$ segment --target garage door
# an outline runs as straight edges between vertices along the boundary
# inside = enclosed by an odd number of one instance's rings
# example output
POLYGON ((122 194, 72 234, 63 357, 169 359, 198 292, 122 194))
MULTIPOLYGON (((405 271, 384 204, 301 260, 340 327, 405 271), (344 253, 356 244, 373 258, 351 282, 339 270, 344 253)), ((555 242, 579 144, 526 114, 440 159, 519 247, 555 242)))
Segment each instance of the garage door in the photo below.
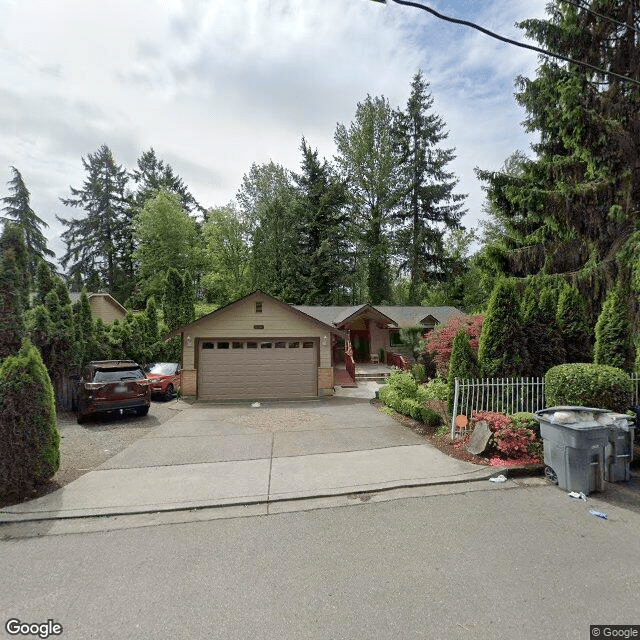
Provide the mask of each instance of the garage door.
POLYGON ((201 340, 199 344, 198 379, 198 398, 204 400, 233 399, 258 399, 304 397, 317 397, 317 364, 318 339, 273 339, 256 340, 201 340))

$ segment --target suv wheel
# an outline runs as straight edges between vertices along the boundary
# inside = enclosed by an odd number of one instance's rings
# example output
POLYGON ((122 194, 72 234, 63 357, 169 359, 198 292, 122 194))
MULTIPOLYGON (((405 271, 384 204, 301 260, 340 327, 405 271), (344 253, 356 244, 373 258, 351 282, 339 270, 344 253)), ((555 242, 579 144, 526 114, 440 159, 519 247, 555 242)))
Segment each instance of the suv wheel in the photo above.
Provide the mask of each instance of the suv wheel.
POLYGON ((138 416, 145 416, 148 414, 149 410, 149 406, 145 406, 147 407, 140 407, 136 409, 136 412, 138 416))

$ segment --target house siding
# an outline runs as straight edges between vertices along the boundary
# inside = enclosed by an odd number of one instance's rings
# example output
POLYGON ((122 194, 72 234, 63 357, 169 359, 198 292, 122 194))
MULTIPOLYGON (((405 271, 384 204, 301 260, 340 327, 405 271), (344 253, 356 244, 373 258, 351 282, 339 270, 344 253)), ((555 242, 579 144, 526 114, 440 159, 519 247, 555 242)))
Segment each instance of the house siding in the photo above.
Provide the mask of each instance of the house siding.
POLYGON ((89 302, 91 309, 93 315, 102 319, 107 324, 109 324, 116 320, 122 321, 126 315, 121 310, 116 307, 104 296, 93 295, 89 297, 89 302))

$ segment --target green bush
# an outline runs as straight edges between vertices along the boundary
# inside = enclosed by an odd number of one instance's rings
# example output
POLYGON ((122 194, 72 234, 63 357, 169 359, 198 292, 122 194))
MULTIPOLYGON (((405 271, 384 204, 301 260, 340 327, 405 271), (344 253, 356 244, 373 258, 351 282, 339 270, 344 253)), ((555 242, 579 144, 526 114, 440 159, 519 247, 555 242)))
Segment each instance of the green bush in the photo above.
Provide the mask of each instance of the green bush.
POLYGON ((425 376, 425 369, 424 365, 418 363, 413 365, 411 369, 411 373, 417 383, 421 383, 425 376))
POLYGON ((437 427, 442 421, 441 416, 435 411, 427 407, 421 406, 420 409, 420 417, 418 418, 421 422, 425 423, 427 427, 433 428, 437 427))
POLYGON ((418 385, 410 372, 404 372, 397 370, 393 370, 388 379, 388 385, 395 389, 402 398, 411 398, 415 397, 418 385))
POLYGON ((0 500, 14 502, 24 499, 39 484, 52 477, 59 468, 60 454, 59 445, 60 437, 57 427, 54 394, 52 384, 39 352, 29 340, 25 340, 17 356, 9 356, 4 360, 0 369, 0 500))
POLYGON ((623 413, 628 409, 632 399, 632 383, 630 377, 622 370, 611 366, 581 363, 559 365, 552 368, 545 374, 545 399, 547 407, 558 406, 581 406, 607 409, 623 413))
POLYGON ((393 387, 387 385, 380 388, 379 393, 379 397, 382 402, 389 406, 393 407, 399 399, 399 395, 393 387))
POLYGON ((540 428, 539 423, 534 417, 534 413, 524 412, 519 412, 510 416, 513 421, 514 427, 519 428, 523 428, 528 429, 535 432, 538 437, 540 434, 540 428))
POLYGON ((629 305, 621 287, 618 285, 608 293, 597 321, 595 331, 594 364, 607 365, 620 368, 626 371, 632 371, 634 363, 634 352, 632 334, 632 326, 629 316, 629 305))
POLYGON ((405 398, 400 400, 399 407, 397 410, 406 415, 412 416, 412 412, 414 412, 420 407, 419 403, 415 400, 411 398, 405 398))
POLYGON ((429 400, 429 393, 425 386, 419 385, 416 390, 415 399, 421 404, 429 400))
POLYGON ((449 390, 450 388, 448 384, 444 379, 437 377, 430 381, 425 388, 427 392, 427 399, 442 402, 447 402, 449 395, 449 390))

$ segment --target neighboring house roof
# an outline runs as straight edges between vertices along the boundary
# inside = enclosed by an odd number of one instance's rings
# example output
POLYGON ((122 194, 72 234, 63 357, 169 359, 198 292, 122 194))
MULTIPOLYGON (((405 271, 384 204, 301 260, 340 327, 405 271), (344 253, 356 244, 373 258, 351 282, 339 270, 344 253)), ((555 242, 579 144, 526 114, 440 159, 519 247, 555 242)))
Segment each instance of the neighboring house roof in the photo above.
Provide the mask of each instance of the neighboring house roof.
POLYGON ((454 307, 397 306, 383 305, 377 306, 366 304, 357 306, 302 306, 294 305, 295 308, 328 324, 338 326, 356 317, 367 310, 374 310, 388 319, 390 324, 394 324, 400 328, 413 327, 423 325, 428 326, 439 323, 445 323, 453 316, 467 317, 465 313, 454 307))
MULTIPOLYGON (((123 314, 126 315, 127 312, 125 307, 109 294, 104 292, 92 293, 87 292, 87 296, 90 302, 92 298, 102 298, 117 309, 123 314)), ((70 296, 72 304, 79 302, 81 297, 81 293, 70 292, 70 296)))
POLYGON ((334 325, 323 320, 311 314, 306 313, 293 305, 290 305, 259 290, 257 290, 249 294, 224 306, 219 308, 208 314, 188 324, 177 328, 164 336, 165 340, 178 335, 183 332, 196 326, 204 321, 226 312, 236 305, 248 299, 253 298, 268 299, 294 313, 303 316, 312 323, 318 324, 324 328, 334 333, 343 334, 334 325))

